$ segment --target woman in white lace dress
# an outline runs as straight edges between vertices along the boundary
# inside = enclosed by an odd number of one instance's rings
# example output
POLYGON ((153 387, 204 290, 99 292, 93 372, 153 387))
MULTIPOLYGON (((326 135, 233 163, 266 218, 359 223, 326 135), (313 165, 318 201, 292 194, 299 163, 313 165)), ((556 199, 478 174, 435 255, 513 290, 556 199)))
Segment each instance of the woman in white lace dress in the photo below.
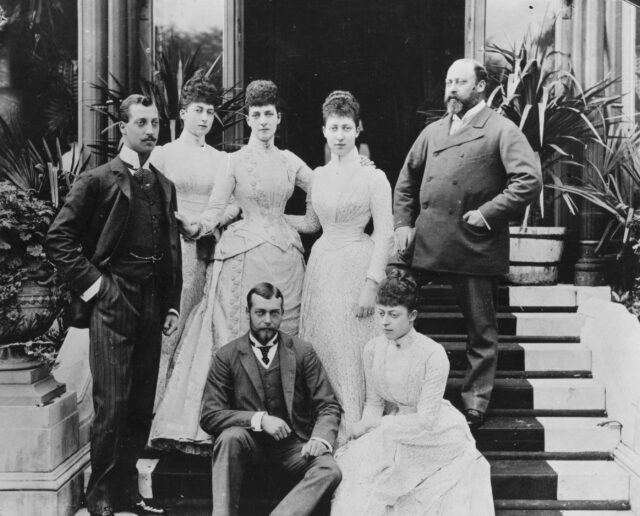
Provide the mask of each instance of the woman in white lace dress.
POLYGON ((449 370, 449 361, 441 345, 414 330, 413 324, 417 315, 417 286, 412 277, 394 270, 379 286, 376 309, 384 334, 367 342, 364 352, 364 365, 366 380, 366 402, 362 419, 353 426, 351 437, 356 438, 339 450, 336 457, 343 476, 332 503, 331 516, 493 516, 494 512, 489 464, 477 450, 464 416, 443 398, 449 370))
POLYGON ((315 232, 319 226, 309 207, 306 216, 284 215, 284 208, 296 185, 309 192, 312 181, 312 172, 297 155, 274 146, 275 133, 280 120, 276 85, 269 81, 254 81, 247 86, 245 99, 251 136, 247 145, 231 155, 229 170, 213 191, 206 210, 196 220, 178 213, 185 234, 198 239, 214 233, 224 219, 225 210, 232 197, 242 210, 243 218, 229 226, 216 245, 213 265, 204 289, 204 296, 187 320, 173 372, 155 419, 151 437, 153 446, 174 447, 189 453, 209 453, 211 439, 199 426, 200 407, 211 359, 216 350, 249 330, 245 301, 248 291, 258 283, 266 281, 276 285, 284 295, 285 310, 281 330, 291 334, 297 334, 304 272, 303 248, 298 231, 315 232))
POLYGON ((328 164, 315 170, 312 198, 312 206, 321 223, 323 234, 313 247, 308 264, 303 290, 300 326, 300 337, 311 342, 323 364, 344 411, 338 443, 343 441, 352 424, 360 418, 364 400, 364 379, 362 365, 362 352, 364 344, 379 332, 373 313, 377 285, 384 277, 385 268, 391 252, 393 237, 393 226, 390 185, 384 173, 372 166, 362 164, 356 146, 360 123, 359 106, 357 100, 349 92, 335 91, 328 96, 323 105, 324 134, 331 152, 331 159, 328 164), (371 237, 363 231, 372 218, 374 227, 371 237))
MULTIPOLYGON (((149 161, 167 177, 175 183, 179 208, 181 212, 193 218, 198 217, 205 208, 212 190, 221 180, 228 166, 229 155, 212 147, 205 142, 205 136, 211 130, 218 98, 215 86, 205 75, 203 71, 197 71, 182 87, 180 101, 180 116, 184 127, 179 137, 174 141, 154 149, 149 161)), ((202 297, 205 283, 205 273, 207 265, 206 254, 212 251, 213 237, 207 242, 199 242, 197 247, 195 240, 181 239, 183 285, 181 299, 179 329, 169 337, 163 337, 162 350, 156 395, 157 402, 162 398, 166 381, 172 370, 172 360, 189 314, 202 297)), ((221 226, 225 226, 238 215, 239 210, 235 204, 231 204, 225 213, 221 226)))

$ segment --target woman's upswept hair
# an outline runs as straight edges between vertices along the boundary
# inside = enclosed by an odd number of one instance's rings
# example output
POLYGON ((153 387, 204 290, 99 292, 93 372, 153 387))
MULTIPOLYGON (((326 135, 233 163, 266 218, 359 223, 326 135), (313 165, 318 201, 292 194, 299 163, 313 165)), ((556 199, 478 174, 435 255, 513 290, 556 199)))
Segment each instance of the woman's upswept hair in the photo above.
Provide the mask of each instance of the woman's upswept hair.
POLYGON ((410 311, 418 309, 418 286, 416 281, 409 271, 397 268, 391 270, 386 277, 379 285, 376 302, 381 305, 386 306, 404 306, 410 311))
POLYGON ((218 92, 212 80, 206 76, 206 71, 203 69, 198 69, 190 79, 185 82, 181 89, 180 104, 180 109, 186 109, 190 103, 199 102, 215 106, 219 106, 219 97, 218 92))
POLYGON ((245 108, 266 106, 267 105, 274 105, 279 112, 280 108, 280 105, 277 86, 271 80, 254 80, 246 87, 245 94, 245 108))
POLYGON ((322 109, 323 121, 325 124, 329 116, 345 117, 352 118, 357 128, 360 128, 361 123, 360 116, 360 106, 356 98, 350 92, 341 90, 335 90, 328 95, 323 104, 322 109))

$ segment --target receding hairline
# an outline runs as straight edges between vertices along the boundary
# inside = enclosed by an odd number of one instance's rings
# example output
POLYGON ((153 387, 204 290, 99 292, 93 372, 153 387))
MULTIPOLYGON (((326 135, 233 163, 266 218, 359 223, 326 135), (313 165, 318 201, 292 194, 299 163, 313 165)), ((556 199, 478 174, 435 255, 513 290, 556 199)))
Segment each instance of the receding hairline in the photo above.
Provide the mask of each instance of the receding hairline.
POLYGON ((447 70, 447 75, 454 66, 458 64, 464 64, 469 66, 471 71, 474 75, 476 79, 476 83, 482 80, 486 80, 487 71, 484 64, 472 58, 462 58, 456 60, 451 64, 447 70), (484 75, 486 77, 480 77, 478 71, 481 71, 480 75, 484 75))

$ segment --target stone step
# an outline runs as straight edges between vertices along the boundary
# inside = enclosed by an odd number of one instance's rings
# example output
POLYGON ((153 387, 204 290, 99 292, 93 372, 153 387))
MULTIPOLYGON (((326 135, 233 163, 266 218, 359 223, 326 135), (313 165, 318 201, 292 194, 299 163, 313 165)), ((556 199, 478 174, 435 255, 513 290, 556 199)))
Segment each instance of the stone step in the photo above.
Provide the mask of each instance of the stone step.
MULTIPOLYGON (((591 352, 585 345, 573 343, 508 343, 503 342, 498 345, 498 370, 509 371, 545 372, 564 371, 591 371, 591 352)), ((465 370, 467 366, 466 349, 466 342, 443 342, 443 346, 447 352, 449 358, 451 371, 465 370)))
MULTIPOLYGON (((579 337, 582 324, 581 317, 576 313, 497 313, 498 328, 500 335, 522 335, 543 337, 560 336, 579 337)), ((466 333, 466 326, 462 314, 458 312, 419 313, 415 324, 417 331, 428 335, 437 334, 452 334, 458 335, 466 333)))
MULTIPOLYGON (((538 308, 563 310, 574 309, 588 299, 593 297, 607 301, 611 299, 611 291, 609 287, 582 287, 566 284, 550 286, 516 286, 500 285, 498 289, 497 304, 498 309, 527 309, 538 308)), ((432 284, 423 286, 420 291, 420 302, 426 305, 434 307, 443 306, 456 306, 456 301, 453 291, 449 285, 432 284)))
POLYGON ((604 500, 625 501, 629 500, 629 476, 623 469, 612 461, 546 461, 524 460, 491 460, 491 475, 494 498, 502 500, 527 500, 600 501, 604 500))
POLYGON ((479 451, 487 452, 612 452, 619 442, 621 429, 620 425, 605 418, 573 417, 493 417, 489 416, 482 427, 473 432, 479 451))
MULTIPOLYGON (((527 379, 501 379, 496 379, 491 401, 491 409, 578 410, 605 410, 604 388, 592 379, 573 378, 527 379)), ((462 378, 449 378, 444 397, 449 400, 458 408, 462 408, 460 393, 462 378)))

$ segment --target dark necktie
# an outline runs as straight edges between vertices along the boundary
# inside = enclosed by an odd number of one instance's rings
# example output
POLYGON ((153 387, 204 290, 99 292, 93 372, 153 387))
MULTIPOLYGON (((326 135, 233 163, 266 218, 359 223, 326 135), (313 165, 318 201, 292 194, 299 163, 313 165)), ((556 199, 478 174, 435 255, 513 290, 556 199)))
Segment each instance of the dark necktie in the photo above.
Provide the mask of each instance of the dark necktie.
POLYGON ((257 346, 257 347, 260 351, 262 355, 262 359, 261 357, 262 362, 266 365, 268 365, 270 361, 268 355, 269 352, 272 347, 273 346, 257 346))
POLYGON ((140 168, 135 172, 134 177, 140 185, 148 187, 151 183, 153 179, 153 172, 149 169, 144 168, 140 168))

